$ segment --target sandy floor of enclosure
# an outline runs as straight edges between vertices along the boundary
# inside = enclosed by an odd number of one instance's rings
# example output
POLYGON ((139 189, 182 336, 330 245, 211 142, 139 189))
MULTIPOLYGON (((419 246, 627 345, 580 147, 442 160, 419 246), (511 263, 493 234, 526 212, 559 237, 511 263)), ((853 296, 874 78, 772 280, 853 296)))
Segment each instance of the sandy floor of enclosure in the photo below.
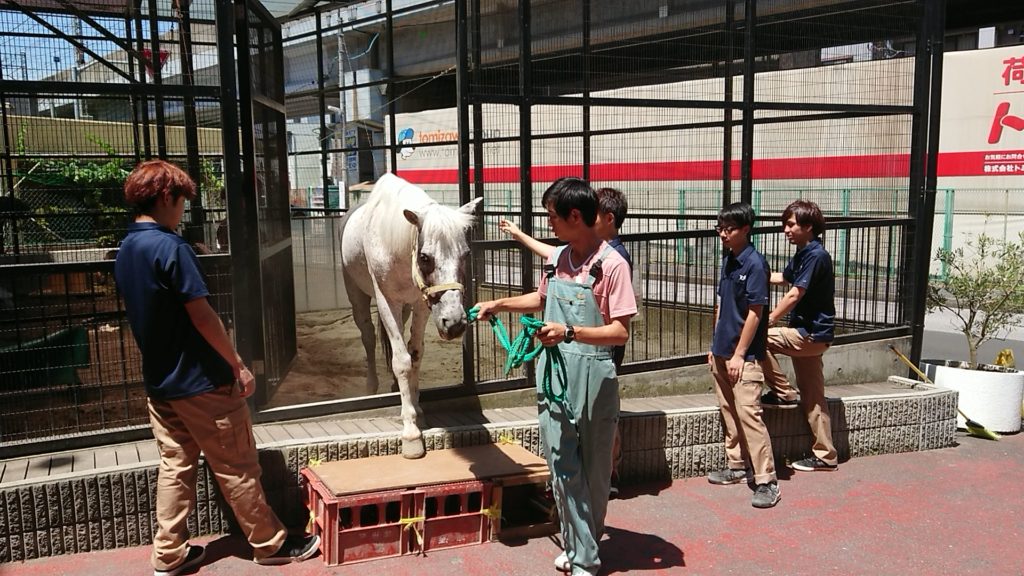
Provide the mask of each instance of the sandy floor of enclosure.
MULTIPOLYGON (((296 323, 298 349, 295 360, 288 375, 283 381, 267 406, 271 407, 364 396, 368 366, 358 330, 354 324, 350 309, 330 310, 297 314, 296 323)), ((460 384, 462 379, 462 341, 447 342, 440 339, 429 322, 425 336, 425 351, 420 376, 420 388, 424 389, 460 384)), ((388 370, 378 338, 376 347, 377 372, 382 392, 389 392, 393 379, 388 370)))

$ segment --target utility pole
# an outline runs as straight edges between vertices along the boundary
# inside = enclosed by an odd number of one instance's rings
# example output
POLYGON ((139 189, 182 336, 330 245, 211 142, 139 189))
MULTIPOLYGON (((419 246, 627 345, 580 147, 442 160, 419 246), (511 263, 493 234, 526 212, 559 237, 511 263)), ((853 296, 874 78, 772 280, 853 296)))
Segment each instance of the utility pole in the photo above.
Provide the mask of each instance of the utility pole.
MULTIPOLYGON (((84 55, 79 47, 74 46, 74 56, 72 66, 72 78, 75 83, 80 82, 80 66, 84 65, 84 55)), ((82 119, 84 112, 83 102, 80 95, 74 99, 74 112, 76 121, 82 119)), ((72 33, 74 38, 79 41, 82 34, 81 20, 77 17, 74 17, 72 27, 72 33)))
POLYGON ((338 83, 341 136, 340 140, 342 149, 341 178, 339 185, 339 194, 345 198, 345 204, 348 209, 348 188, 349 184, 348 161, 349 153, 347 149, 348 145, 347 132, 347 107, 345 87, 345 63, 347 59, 347 49, 345 43, 343 27, 343 20, 339 10, 338 17, 339 25, 337 35, 338 83))

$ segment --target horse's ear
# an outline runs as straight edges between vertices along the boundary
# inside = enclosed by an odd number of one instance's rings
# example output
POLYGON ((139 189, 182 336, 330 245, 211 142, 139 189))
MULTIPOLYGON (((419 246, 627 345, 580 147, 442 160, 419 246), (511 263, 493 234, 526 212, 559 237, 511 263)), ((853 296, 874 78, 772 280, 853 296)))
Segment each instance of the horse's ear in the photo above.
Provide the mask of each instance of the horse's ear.
POLYGON ((483 199, 482 195, 481 197, 474 198, 474 199, 459 208, 459 212, 471 215, 475 215, 476 209, 477 207, 483 199))
POLYGON ((412 224, 418 228, 421 226, 422 219, 420 215, 416 212, 408 209, 404 209, 403 214, 408 222, 412 224))

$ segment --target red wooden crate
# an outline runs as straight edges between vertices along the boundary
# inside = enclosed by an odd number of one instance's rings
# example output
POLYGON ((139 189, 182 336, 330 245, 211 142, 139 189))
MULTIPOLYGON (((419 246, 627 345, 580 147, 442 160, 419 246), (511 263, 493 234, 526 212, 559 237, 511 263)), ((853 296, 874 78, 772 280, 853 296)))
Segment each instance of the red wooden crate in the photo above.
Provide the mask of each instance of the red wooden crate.
POLYGON ((353 495, 335 496, 313 471, 304 467, 300 472, 306 481, 306 502, 312 517, 312 532, 321 536, 321 553, 326 564, 331 566, 402 555, 417 550, 413 530, 407 528, 410 519, 417 515, 414 499, 414 493, 407 490, 392 490, 353 495))
POLYGON ((519 542, 533 538, 547 536, 559 532, 559 526, 557 513, 554 508, 554 501, 544 484, 532 482, 533 478, 522 477, 520 478, 507 478, 495 481, 491 493, 489 539, 492 541, 519 542))
POLYGON ((489 540, 490 530, 489 510, 491 502, 492 486, 490 482, 482 481, 470 481, 429 486, 418 488, 415 493, 416 508, 423 519, 423 551, 480 544, 489 540))
POLYGON ((323 463, 301 471, 305 486, 304 493, 312 518, 310 531, 322 536, 321 551, 325 562, 332 566, 423 551, 477 544, 496 539, 531 537, 540 533, 551 533, 556 526, 544 512, 549 505, 535 498, 538 492, 543 496, 543 485, 549 475, 544 461, 519 446, 503 445, 484 445, 428 452, 421 460, 406 460, 399 455, 383 456, 323 463))

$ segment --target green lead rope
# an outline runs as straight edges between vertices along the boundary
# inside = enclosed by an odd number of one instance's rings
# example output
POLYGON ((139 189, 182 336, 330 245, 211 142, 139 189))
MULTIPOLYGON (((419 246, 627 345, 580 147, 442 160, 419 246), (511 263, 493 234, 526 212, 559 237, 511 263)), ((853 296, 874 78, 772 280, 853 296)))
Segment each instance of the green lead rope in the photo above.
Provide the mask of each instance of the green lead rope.
MULTIPOLYGON (((549 401, 556 402, 562 406, 567 416, 572 417, 572 412, 569 408, 566 396, 568 379, 564 360, 557 345, 545 347, 539 342, 531 349, 532 342, 538 330, 545 325, 543 321, 535 318, 531 315, 526 314, 519 317, 522 328, 514 340, 510 340, 508 331, 500 319, 492 315, 489 320, 496 338, 508 355, 504 370, 505 375, 522 364, 536 358, 543 350, 547 350, 546 360, 542 380, 542 392, 549 401), (559 382, 559 391, 555 391, 552 386, 552 372, 557 370, 555 375, 559 382)), ((480 310, 475 306, 467 311, 469 322, 476 322, 480 310)))

